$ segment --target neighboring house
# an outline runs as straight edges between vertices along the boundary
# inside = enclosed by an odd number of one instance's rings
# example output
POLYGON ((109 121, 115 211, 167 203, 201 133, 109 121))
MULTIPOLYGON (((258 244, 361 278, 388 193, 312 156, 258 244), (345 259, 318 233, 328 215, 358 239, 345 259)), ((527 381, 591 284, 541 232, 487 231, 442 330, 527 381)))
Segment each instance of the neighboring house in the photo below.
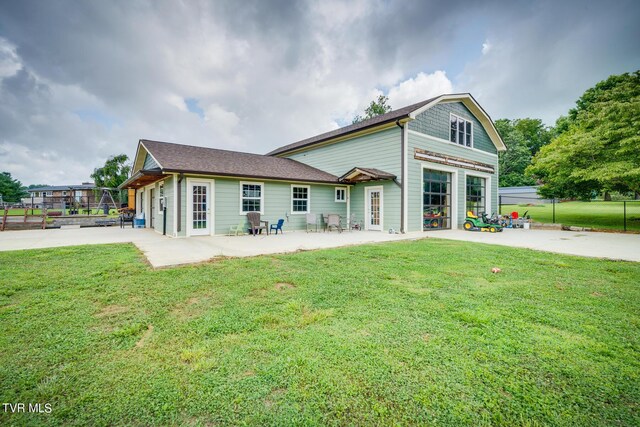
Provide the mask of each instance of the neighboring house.
POLYGON ((538 195, 537 190, 540 186, 520 186, 518 187, 500 187, 498 192, 501 204, 540 204, 551 203, 551 199, 544 199, 538 195))
POLYGON ((31 188, 27 190, 31 195, 22 199, 22 203, 29 206, 33 203, 34 207, 39 208, 44 206, 48 208, 53 208, 57 209, 61 207, 63 203, 68 206, 75 202, 82 204, 89 200, 93 203, 95 203, 94 191, 96 188, 95 184, 90 182, 83 182, 85 183, 74 185, 47 186, 31 188))
POLYGON ((305 229, 305 213, 323 214, 335 213, 347 218, 353 216, 364 224, 364 229, 384 231, 391 229, 401 232, 460 227, 467 211, 497 212, 498 152, 506 149, 490 118, 469 93, 440 96, 357 123, 276 149, 266 155, 252 154, 145 140, 139 140, 132 175, 120 188, 136 188, 137 211, 146 213, 146 226, 162 232, 165 225, 167 234, 173 236, 224 234, 230 227, 246 220, 246 212, 258 211, 270 222, 286 217, 286 229, 305 229))

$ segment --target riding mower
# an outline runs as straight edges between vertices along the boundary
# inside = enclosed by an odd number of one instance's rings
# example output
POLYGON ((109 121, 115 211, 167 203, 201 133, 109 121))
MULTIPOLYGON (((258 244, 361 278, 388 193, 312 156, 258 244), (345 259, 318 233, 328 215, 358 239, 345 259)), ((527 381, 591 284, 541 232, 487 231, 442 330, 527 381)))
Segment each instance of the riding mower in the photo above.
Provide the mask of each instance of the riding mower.
POLYGON ((482 218, 480 218, 472 212, 468 210, 463 227, 466 231, 478 231, 495 233, 496 232, 502 232, 503 228, 500 224, 490 223, 484 214, 482 218))

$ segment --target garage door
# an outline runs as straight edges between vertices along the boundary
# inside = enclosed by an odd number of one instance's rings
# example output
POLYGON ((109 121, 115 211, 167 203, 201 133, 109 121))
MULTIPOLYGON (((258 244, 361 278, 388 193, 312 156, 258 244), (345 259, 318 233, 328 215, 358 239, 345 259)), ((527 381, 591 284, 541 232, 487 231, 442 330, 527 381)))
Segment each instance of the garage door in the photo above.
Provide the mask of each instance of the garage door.
POLYGON ((451 228, 451 174, 446 172, 424 169, 423 172, 423 230, 440 229, 447 229, 451 228))

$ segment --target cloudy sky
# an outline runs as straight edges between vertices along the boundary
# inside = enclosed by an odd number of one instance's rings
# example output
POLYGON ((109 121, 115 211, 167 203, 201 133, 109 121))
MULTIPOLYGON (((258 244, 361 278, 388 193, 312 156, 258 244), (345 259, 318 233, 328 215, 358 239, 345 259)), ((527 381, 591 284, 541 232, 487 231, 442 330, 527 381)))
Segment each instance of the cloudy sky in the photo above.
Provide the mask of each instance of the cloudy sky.
POLYGON ((634 1, 426 1, 359 0, 346 2, 327 0, 313 1, 83 0, 0 1, 0 171, 7 171, 26 184, 70 184, 88 180, 93 168, 102 165, 108 156, 125 152, 132 158, 138 140, 143 138, 251 152, 264 153, 276 147, 348 124, 378 94, 387 94, 394 109, 442 93, 471 92, 494 118, 538 117, 550 124, 567 111, 584 91, 607 76, 640 69, 640 2, 634 1))

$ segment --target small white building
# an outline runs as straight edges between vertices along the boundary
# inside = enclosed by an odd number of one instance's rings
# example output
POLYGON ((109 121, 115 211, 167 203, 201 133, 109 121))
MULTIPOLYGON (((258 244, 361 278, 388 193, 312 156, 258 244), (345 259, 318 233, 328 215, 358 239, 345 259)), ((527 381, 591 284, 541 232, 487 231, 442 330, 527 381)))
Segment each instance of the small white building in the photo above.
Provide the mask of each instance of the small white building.
POLYGON ((498 190, 499 200, 501 204, 506 205, 517 204, 540 204, 551 203, 551 199, 544 199, 536 193, 539 186, 520 186, 518 187, 500 187, 498 190))

